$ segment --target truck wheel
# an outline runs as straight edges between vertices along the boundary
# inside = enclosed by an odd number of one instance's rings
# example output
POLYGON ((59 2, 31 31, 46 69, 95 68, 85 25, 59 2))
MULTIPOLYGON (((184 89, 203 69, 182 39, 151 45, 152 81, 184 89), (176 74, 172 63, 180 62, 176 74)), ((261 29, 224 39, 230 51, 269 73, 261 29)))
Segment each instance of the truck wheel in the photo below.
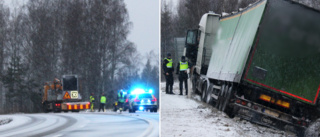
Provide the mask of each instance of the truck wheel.
POLYGON ((204 102, 206 102, 206 95, 207 89, 207 85, 205 82, 202 88, 202 93, 201 100, 204 102))
POLYGON ((152 111, 156 113, 157 112, 157 108, 153 108, 155 109, 152 111))
POLYGON ((225 103, 226 99, 226 93, 229 88, 228 84, 227 86, 226 84, 224 87, 224 90, 222 90, 222 94, 221 98, 222 96, 219 108, 220 111, 222 111, 224 103, 225 103))
POLYGON ((222 101, 223 92, 225 87, 225 85, 222 85, 220 91, 218 95, 218 100, 216 102, 216 106, 215 106, 219 111, 220 109, 219 110, 220 106, 220 105, 222 101))
POLYGON ((225 99, 222 107, 222 111, 225 112, 227 111, 225 111, 229 103, 232 93, 232 86, 229 87, 229 88, 225 90, 226 92, 225 91, 226 95, 225 93, 225 99))
POLYGON ((43 111, 44 113, 48 113, 47 104, 48 103, 43 103, 43 111))
POLYGON ((192 87, 193 93, 197 93, 196 82, 193 78, 192 83, 192 87))
POLYGON ((207 104, 211 104, 212 100, 211 93, 212 95, 212 90, 208 90, 206 91, 207 95, 206 98, 206 102, 207 104))

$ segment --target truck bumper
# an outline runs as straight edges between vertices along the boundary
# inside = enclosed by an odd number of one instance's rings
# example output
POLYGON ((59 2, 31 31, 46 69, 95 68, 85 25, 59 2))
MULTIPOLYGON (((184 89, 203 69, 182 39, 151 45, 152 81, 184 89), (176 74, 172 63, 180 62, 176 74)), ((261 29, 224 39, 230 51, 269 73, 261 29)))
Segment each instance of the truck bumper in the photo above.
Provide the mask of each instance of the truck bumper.
POLYGON ((72 110, 77 110, 90 109, 90 102, 64 102, 66 103, 62 103, 61 106, 61 110, 65 111, 72 110))
POLYGON ((300 126, 289 121, 281 119, 276 117, 270 116, 264 113, 254 110, 251 108, 247 107, 234 103, 233 106, 233 112, 238 116, 241 118, 245 119, 254 123, 272 128, 286 131, 290 131, 297 134, 299 136, 303 136, 306 129, 306 127, 300 126))
POLYGON ((137 105, 132 107, 134 108, 132 109, 139 110, 140 107, 143 107, 144 111, 146 109, 157 109, 157 106, 155 105, 137 105))

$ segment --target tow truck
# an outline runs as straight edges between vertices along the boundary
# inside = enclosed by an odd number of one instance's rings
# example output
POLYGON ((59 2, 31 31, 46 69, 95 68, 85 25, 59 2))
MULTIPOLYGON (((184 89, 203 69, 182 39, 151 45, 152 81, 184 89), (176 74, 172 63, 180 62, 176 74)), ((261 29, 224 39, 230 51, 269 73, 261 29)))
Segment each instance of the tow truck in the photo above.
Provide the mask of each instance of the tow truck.
POLYGON ((63 111, 66 112, 70 111, 74 112, 78 112, 81 110, 90 109, 90 102, 84 102, 83 103, 81 94, 79 93, 78 76, 76 75, 63 75, 62 78, 62 84, 59 79, 55 78, 53 82, 46 82, 44 87, 42 101, 43 110, 44 112, 48 112, 52 111, 55 112, 59 112, 63 111))

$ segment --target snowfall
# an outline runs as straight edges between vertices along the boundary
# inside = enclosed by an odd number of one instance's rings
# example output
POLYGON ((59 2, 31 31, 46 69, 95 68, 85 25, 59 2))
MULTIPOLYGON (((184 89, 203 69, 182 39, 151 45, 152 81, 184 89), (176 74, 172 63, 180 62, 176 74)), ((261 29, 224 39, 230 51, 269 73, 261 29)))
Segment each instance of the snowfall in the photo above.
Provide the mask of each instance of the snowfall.
MULTIPOLYGON (((200 96, 192 93, 188 98, 185 94, 184 96, 178 95, 180 93, 179 88, 179 82, 175 82, 173 87, 173 91, 176 95, 166 94, 165 91, 165 83, 161 83, 161 125, 161 137, 176 137, 180 136, 185 137, 232 137, 238 136, 251 137, 293 137, 296 135, 287 132, 269 128, 251 123, 249 121, 243 120, 238 117, 233 118, 229 118, 226 114, 219 111, 215 108, 200 101, 200 96)), ((191 91, 189 88, 189 92, 191 91)))

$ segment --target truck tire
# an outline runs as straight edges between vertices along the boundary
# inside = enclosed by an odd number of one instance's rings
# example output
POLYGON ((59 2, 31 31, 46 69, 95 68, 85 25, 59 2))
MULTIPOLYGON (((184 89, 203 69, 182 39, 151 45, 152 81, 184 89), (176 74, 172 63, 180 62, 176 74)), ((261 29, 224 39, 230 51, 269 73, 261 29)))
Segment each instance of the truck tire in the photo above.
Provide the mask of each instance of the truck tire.
POLYGON ((43 109, 44 114, 45 113, 48 113, 49 112, 47 108, 47 103, 43 103, 43 107, 42 105, 43 109))
POLYGON ((226 95, 225 93, 225 99, 222 107, 222 111, 225 112, 227 111, 225 111, 227 107, 229 104, 230 99, 232 94, 232 86, 229 87, 229 88, 225 90, 226 92, 225 91, 226 95))
MULTIPOLYGON (((196 82, 195 78, 192 78, 192 87, 193 93, 198 93, 196 86, 196 82)), ((193 75, 193 77, 194 77, 194 76, 193 75)))
POLYGON ((201 100, 204 102, 206 102, 206 95, 207 89, 207 85, 205 82, 202 88, 201 100))
POLYGON ((222 85, 220 91, 218 95, 218 100, 216 102, 216 106, 215 107, 219 110, 221 109, 219 109, 222 103, 223 98, 222 100, 223 96, 223 92, 225 88, 225 85, 222 85))
POLYGON ((222 111, 224 105, 226 100, 226 92, 228 91, 229 87, 230 86, 226 85, 224 86, 224 90, 222 90, 222 94, 221 98, 222 96, 219 108, 220 111, 222 111))
POLYGON ((153 112, 157 113, 157 108, 154 108, 153 112))
POLYGON ((210 89, 206 91, 207 95, 206 93, 206 102, 207 104, 211 104, 212 100, 211 93, 212 95, 212 89, 211 91, 210 89))

